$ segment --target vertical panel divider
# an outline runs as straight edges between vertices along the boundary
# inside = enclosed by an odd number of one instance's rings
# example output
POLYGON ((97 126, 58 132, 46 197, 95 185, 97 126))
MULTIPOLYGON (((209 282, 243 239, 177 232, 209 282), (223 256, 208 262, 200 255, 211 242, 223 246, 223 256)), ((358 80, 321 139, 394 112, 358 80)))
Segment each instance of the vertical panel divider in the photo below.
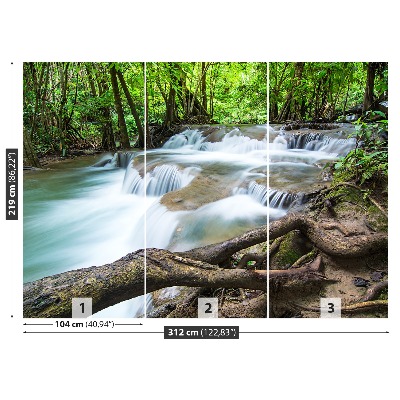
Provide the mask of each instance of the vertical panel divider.
POLYGON ((147 121, 147 67, 146 62, 143 63, 144 81, 144 130, 145 128, 144 137, 144 197, 145 201, 144 224, 144 318, 147 318, 147 263, 147 200, 147 145, 147 128, 148 130, 147 121))
POLYGON ((269 206, 270 198, 269 194, 270 184, 270 163, 269 159, 270 145, 270 132, 269 125, 270 127, 269 114, 269 90, 270 86, 269 81, 269 62, 267 62, 267 206, 268 210, 267 217, 267 252, 268 250, 267 257, 267 318, 269 318, 270 304, 269 302, 270 298, 269 272, 270 271, 269 244, 269 231, 270 219, 269 206))

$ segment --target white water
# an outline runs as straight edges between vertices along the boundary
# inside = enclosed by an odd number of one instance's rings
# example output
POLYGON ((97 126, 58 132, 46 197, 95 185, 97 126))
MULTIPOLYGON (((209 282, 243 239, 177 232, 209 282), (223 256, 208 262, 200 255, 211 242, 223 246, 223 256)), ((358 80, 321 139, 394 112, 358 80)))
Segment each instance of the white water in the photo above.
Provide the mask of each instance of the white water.
MULTIPOLYGON (((354 143, 337 130, 326 132, 309 132, 301 138, 272 127, 260 126, 220 129, 211 137, 204 137, 199 130, 188 130, 169 139, 162 149, 147 151, 147 169, 143 171, 143 153, 107 155, 92 162, 100 161, 98 168, 72 164, 70 168, 61 167, 55 171, 45 171, 26 176, 24 195, 24 280, 29 281, 71 269, 106 264, 145 246, 181 251, 227 239, 266 223, 268 216, 271 221, 283 217, 295 202, 301 204, 302 194, 317 184, 323 184, 322 168, 326 161, 333 160, 349 151, 354 143), (174 199, 177 211, 170 211, 161 201, 164 195, 184 188, 188 189, 182 196, 174 199), (195 177, 207 179, 200 186, 195 177), (266 187, 268 164, 270 187, 266 187)), ((100 317, 135 317, 143 314, 145 303, 151 308, 151 295, 124 302, 94 315, 100 317)), ((173 296, 177 288, 165 290, 164 295, 173 296)))
POLYGON ((139 172, 130 164, 127 169, 123 183, 123 191, 127 193, 142 195, 146 192, 146 196, 161 196, 171 191, 178 190, 188 185, 195 176, 197 171, 195 167, 190 167, 186 168, 182 171, 175 165, 165 164, 156 166, 153 171, 147 173, 145 180, 141 177, 139 172), (146 191, 145 188, 145 182, 146 180, 146 191))

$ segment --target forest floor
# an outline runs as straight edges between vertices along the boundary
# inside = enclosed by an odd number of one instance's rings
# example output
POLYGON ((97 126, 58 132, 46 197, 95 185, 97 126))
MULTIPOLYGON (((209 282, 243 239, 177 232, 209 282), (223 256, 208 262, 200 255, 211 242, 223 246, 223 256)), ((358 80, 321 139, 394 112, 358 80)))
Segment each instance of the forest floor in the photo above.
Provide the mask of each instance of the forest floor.
MULTIPOLYGON (((387 317, 387 306, 380 304, 376 307, 364 308, 360 304, 369 300, 387 301, 388 258, 387 251, 375 252, 373 248, 368 256, 350 257, 335 257, 319 250, 299 230, 294 230, 274 241, 261 243, 239 252, 231 258, 232 269, 245 254, 257 254, 265 257, 266 251, 270 251, 270 270, 294 269, 302 267, 320 254, 322 262, 318 272, 324 275, 324 280, 306 281, 301 279, 287 283, 270 285, 269 312, 271 318, 318 318, 320 314, 320 298, 340 298, 343 311, 341 317, 387 317), (373 299, 366 299, 375 287, 382 287, 373 299), (297 265, 296 261, 305 256, 305 260, 297 265)), ((351 238, 371 238, 377 233, 387 232, 387 194, 375 189, 373 197, 365 196, 358 188, 338 185, 332 190, 326 190, 323 196, 318 196, 307 204, 302 214, 316 222, 319 229, 340 240, 351 238), (322 199, 330 198, 331 207, 327 207, 322 199), (378 193, 380 193, 380 200, 376 203, 378 193)), ((219 304, 219 318, 265 318, 267 314, 268 296, 264 291, 237 289, 203 289, 183 287, 158 290, 153 293, 153 311, 148 317, 197 317, 197 298, 202 297, 217 297, 219 304)))
POLYGON ((76 150, 72 149, 64 156, 61 155, 54 152, 52 153, 48 153, 39 156, 39 160, 42 167, 46 168, 52 164, 61 162, 66 160, 73 159, 84 156, 92 156, 106 152, 103 150, 92 149, 86 150, 76 150))
MULTIPOLYGON (((342 309, 361 302, 371 288, 388 280, 388 262, 387 253, 374 253, 362 257, 340 258, 319 252, 322 257, 322 270, 328 281, 307 285, 295 285, 272 289, 270 300, 270 317, 319 317, 320 298, 341 298, 342 309)), ((371 236, 378 232, 387 232, 387 214, 385 209, 379 209, 367 199, 362 199, 362 193, 353 188, 340 188, 330 198, 341 196, 333 208, 326 207, 313 209, 313 205, 309 204, 307 212, 318 224, 322 230, 329 230, 330 234, 338 238, 371 236)), ((289 258, 305 255, 311 249, 312 243, 303 242, 301 237, 293 238, 271 258, 271 268, 278 268, 285 256, 289 258)), ((342 317, 387 317, 387 309, 382 309, 363 311, 361 309, 354 312, 342 313, 342 317)), ((387 287, 377 296, 377 300, 387 300, 387 287)), ((280 246, 286 243, 281 242, 280 246)))
MULTIPOLYGON (((269 293, 269 313, 271 318, 319 318, 320 298, 340 298, 344 309, 358 303, 363 302, 371 289, 386 282, 388 278, 388 252, 373 253, 364 257, 347 258, 330 256, 320 251, 298 231, 295 230, 274 241, 261 243, 236 254, 231 259, 232 269, 243 256, 250 252, 264 256, 268 248, 276 247, 270 255, 270 270, 295 269, 307 264, 309 259, 297 266, 296 261, 312 252, 313 258, 319 253, 322 261, 320 271, 327 278, 323 281, 311 282, 300 281, 282 285, 271 285, 269 293)), ((370 236, 380 232, 387 232, 387 192, 378 186, 361 189, 344 185, 335 189, 324 189, 324 195, 317 195, 300 212, 317 223, 322 231, 328 231, 334 237, 343 239, 355 237, 370 236), (328 199, 330 206, 325 205, 328 199), (369 189, 367 196, 365 189, 369 189)), ((217 297, 219 302, 219 318, 265 318, 267 314, 268 300, 268 293, 259 290, 239 289, 216 289, 181 287, 160 289, 153 293, 153 310, 148 317, 180 317, 197 318, 197 301, 198 297, 217 297)), ((53 164, 83 156, 94 156, 105 151, 93 149, 86 150, 78 149, 69 151, 68 155, 64 157, 56 154, 47 154, 39 159, 43 167, 48 168, 53 164)), ((344 312, 341 317, 387 317, 387 308, 378 307, 372 310, 359 309, 354 312, 344 312)), ((164 196, 162 203, 170 209, 183 208, 182 193, 173 192, 164 196)), ((377 295, 376 300, 387 300, 387 286, 377 295)), ((186 125, 174 128, 175 132, 181 131, 186 125)), ((198 182, 207 186, 208 182, 198 182)), ((195 207, 190 204, 189 209, 195 207)), ((202 202, 200 197, 197 202, 202 202)))

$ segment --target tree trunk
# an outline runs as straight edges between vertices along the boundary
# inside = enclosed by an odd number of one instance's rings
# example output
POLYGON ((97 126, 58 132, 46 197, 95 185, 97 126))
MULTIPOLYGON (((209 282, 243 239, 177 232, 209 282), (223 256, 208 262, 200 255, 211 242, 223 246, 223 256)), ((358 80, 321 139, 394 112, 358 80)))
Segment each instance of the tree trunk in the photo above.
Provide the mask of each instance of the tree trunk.
POLYGON ((47 135, 49 135, 49 125, 47 117, 47 91, 50 73, 49 71, 50 69, 50 63, 45 63, 46 65, 46 74, 44 83, 43 87, 43 91, 41 94, 41 98, 42 102, 41 107, 41 121, 43 128, 47 135))
MULTIPOLYGON (((264 226, 224 242, 195 249, 180 253, 172 253, 166 250, 154 249, 146 249, 146 281, 147 293, 169 286, 180 286, 218 288, 240 288, 267 291, 268 281, 276 287, 288 283, 301 285, 310 281, 326 281, 326 277, 319 272, 323 260, 319 255, 314 261, 301 267, 287 270, 256 270, 220 268, 217 264, 224 264, 234 253, 267 240, 268 227, 264 226)), ((144 293, 144 274, 145 250, 139 250, 112 263, 101 266, 70 271, 24 284, 24 317, 71 317, 71 298, 76 297, 92 297, 93 313, 144 293)), ((340 237, 330 234, 309 218, 299 215, 290 215, 269 225, 269 240, 279 237, 293 230, 299 230, 324 253, 332 256, 344 258, 367 257, 387 249, 387 235, 378 233, 353 237, 340 237)))
POLYGON ((168 128, 177 121, 176 112, 176 102, 175 98, 176 96, 176 92, 173 86, 171 84, 170 88, 167 101, 166 108, 166 113, 164 122, 164 126, 168 128))
POLYGON ((175 123, 179 120, 177 115, 176 94, 177 96, 176 89, 178 86, 178 75, 175 70, 180 69, 178 63, 167 63, 166 66, 168 72, 169 78, 169 86, 168 95, 163 96, 166 103, 166 110, 163 124, 165 128, 169 128, 175 123))
POLYGON ((118 85, 117 76, 115 65, 112 65, 110 69, 110 73, 113 92, 116 110, 118 115, 118 119, 120 131, 121 141, 121 149, 130 149, 130 144, 124 114, 120 93, 118 85))
POLYGON ((146 134, 145 149, 152 148, 154 147, 152 141, 151 134, 150 136, 149 120, 149 116, 148 111, 149 107, 148 92, 149 91, 145 90, 145 126, 146 134))
POLYGON ((67 104, 67 95, 68 77, 68 73, 69 63, 68 62, 64 63, 58 63, 58 67, 60 83, 60 87, 61 97, 57 114, 57 125, 59 136, 60 141, 59 146, 62 156, 64 156, 67 150, 67 124, 68 118, 66 106, 67 104))
POLYGON ((35 96, 35 104, 32 116, 31 127, 30 137, 31 141, 33 139, 33 135, 36 129, 36 122, 37 116, 39 113, 39 108, 38 108, 41 95, 43 78, 45 69, 44 66, 42 66, 38 80, 37 75, 35 64, 35 63, 31 62, 29 64, 32 76, 32 80, 34 88, 35 96))
POLYGON ((106 150, 115 150, 116 148, 112 124, 110 111, 108 107, 102 107, 101 110, 103 119, 102 136, 102 148, 106 150))
POLYGON ((202 62, 202 68, 201 85, 201 89, 202 105, 204 112, 207 113, 207 101, 206 82, 206 63, 204 62, 202 62))
MULTIPOLYGON (((102 148, 106 150, 111 151, 116 149, 110 109, 107 105, 102 107, 100 107, 99 111, 102 117, 102 148)), ((99 92, 99 96, 101 96, 108 90, 108 86, 101 71, 96 70, 96 80, 99 92)), ((87 65, 87 71, 89 79, 91 90, 93 97, 97 97, 96 90, 94 83, 94 79, 92 75, 91 71, 87 65)))
POLYGON ((293 111, 296 107, 295 101, 293 98, 297 87, 300 83, 305 63, 303 62, 295 62, 294 65, 294 76, 291 88, 286 97, 285 102, 279 114, 278 119, 281 122, 286 120, 290 117, 295 118, 293 111))
POLYGON ((135 120, 136 125, 138 130, 138 135, 139 147, 144 148, 145 144, 144 132, 143 127, 138 114, 131 95, 129 91, 125 80, 121 71, 117 71, 117 75, 121 84, 122 87, 129 106, 132 114, 135 120))
POLYGON ((374 88, 375 74, 377 67, 376 63, 372 62, 368 62, 367 67, 366 87, 365 90, 363 104, 363 111, 364 113, 370 109, 374 101, 374 88))
MULTIPOLYGON (((24 318, 41 317, 66 318, 71 317, 72 297, 92 297, 92 309, 93 313, 121 302, 144 294, 144 250, 139 250, 124 257, 112 263, 97 267, 74 270, 48 277, 32 282, 24 284, 24 318)), ((181 257, 166 250, 154 249, 146 249, 146 288, 148 293, 170 286, 209 287, 210 288, 243 288, 255 290, 267 291, 268 275, 270 281, 281 284, 306 280, 313 281, 324 280, 324 276, 319 271, 321 264, 321 258, 317 257, 313 262, 303 267, 290 270, 268 271, 264 270, 254 271, 243 269, 222 269, 204 262, 181 257)))
POLYGON ((29 135, 25 127, 23 129, 23 154, 24 152, 23 162, 25 166, 30 166, 38 168, 41 168, 40 162, 36 153, 34 149, 29 135))
MULTIPOLYGON (((284 235, 293 230, 299 230, 320 250, 329 255, 341 258, 352 258, 369 256, 371 254, 378 253, 387 247, 387 234, 381 233, 343 238, 336 236, 321 228, 318 223, 302 215, 294 214, 290 214, 285 217, 277 221, 270 223, 269 230, 269 239, 273 240, 284 235)), ((222 265, 235 253, 254 245, 265 242, 267 238, 268 225, 247 232, 233 239, 220 243, 209 245, 178 254, 184 257, 189 257, 207 262, 211 264, 217 264, 222 265)))
POLYGON ((93 77, 91 69, 92 66, 91 63, 85 63, 85 67, 87 76, 88 76, 88 80, 91 91, 91 93, 93 97, 97 97, 97 95, 93 77))

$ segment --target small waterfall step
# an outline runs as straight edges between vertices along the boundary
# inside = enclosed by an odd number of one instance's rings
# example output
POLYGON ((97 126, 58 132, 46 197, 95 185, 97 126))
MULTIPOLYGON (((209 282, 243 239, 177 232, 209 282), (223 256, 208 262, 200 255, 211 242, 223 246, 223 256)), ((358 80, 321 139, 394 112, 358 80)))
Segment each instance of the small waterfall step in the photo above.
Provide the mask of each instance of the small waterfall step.
POLYGON ((199 168, 190 167, 180 170, 175 164, 163 164, 157 166, 151 171, 146 174, 146 190, 145 189, 145 181, 136 169, 131 165, 126 171, 123 184, 123 191, 126 193, 134 194, 143 196, 146 191, 146 195, 158 197, 170 192, 178 190, 188 185, 194 178, 199 168))
POLYGON ((251 181, 249 184, 247 189, 243 189, 236 190, 236 194, 246 194, 250 196, 258 202, 264 205, 269 205, 270 208, 274 208, 278 209, 287 210, 295 204, 302 204, 305 202, 306 198, 303 193, 290 193, 277 190, 269 188, 265 186, 254 181, 251 181))

